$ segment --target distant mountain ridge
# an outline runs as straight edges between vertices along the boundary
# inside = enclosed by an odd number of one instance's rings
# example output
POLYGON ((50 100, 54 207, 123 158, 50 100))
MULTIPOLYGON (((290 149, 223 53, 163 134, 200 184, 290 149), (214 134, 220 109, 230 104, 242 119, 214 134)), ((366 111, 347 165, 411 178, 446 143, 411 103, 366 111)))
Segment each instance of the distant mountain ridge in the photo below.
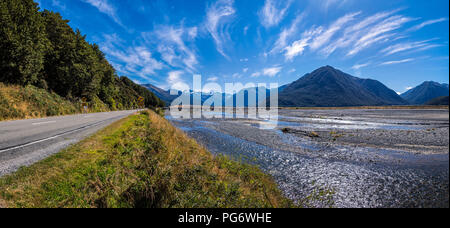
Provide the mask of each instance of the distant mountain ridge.
MULTIPOLYGON (((224 106, 227 104, 231 103, 235 100, 237 95, 248 97, 249 93, 254 94, 256 98, 256 102, 250 102, 246 99, 243 106, 248 107, 248 105, 255 106, 258 102, 258 92, 257 88, 247 88, 232 95, 228 94, 222 93, 222 105, 224 106)), ((166 106, 169 106, 172 102, 174 100, 182 93, 180 91, 178 95, 170 95, 170 91, 158 87, 151 84, 143 84, 142 86, 146 88, 152 92, 158 97, 166 103, 166 106)), ((212 94, 208 94, 202 93, 201 98, 202 103, 204 102, 212 96, 212 94)), ((266 89, 267 96, 269 96, 271 90, 266 89)), ((281 91, 288 85, 277 88, 281 91)), ((196 92, 190 91, 192 96, 196 92)), ((191 103, 193 99, 191 95, 191 103)))
POLYGON ((431 81, 427 81, 414 88, 409 90, 401 95, 401 97, 408 101, 410 103, 416 105, 421 105, 426 103, 435 98, 449 96, 449 85, 431 81))
POLYGON ((300 107, 337 107, 360 106, 404 105, 409 103, 403 99, 394 91, 390 89, 380 82, 375 80, 358 78, 345 73, 330 66, 325 66, 305 75, 285 88, 279 95, 279 102, 280 106, 300 107))
MULTIPOLYGON (((441 84, 434 82, 426 82, 419 86, 401 95, 390 89, 382 83, 376 80, 359 78, 343 72, 330 66, 325 66, 305 75, 299 79, 289 84, 278 87, 279 95, 279 107, 339 107, 362 106, 379 106, 402 105, 410 105, 408 104, 421 105, 430 102, 435 98, 448 96, 448 84, 441 84)), ((143 85, 167 103, 168 105, 178 96, 171 96, 169 92, 152 85, 143 85)), ((236 95, 243 95, 247 97, 249 93, 257 96, 258 92, 256 88, 248 88, 233 95, 223 94, 223 106, 227 100, 229 104, 231 99, 235 99, 236 95)), ((211 97, 211 95, 202 94, 202 102, 211 97)), ((255 105, 246 101, 244 106, 255 105)), ((432 102, 445 102, 444 97, 438 101, 432 102)), ((268 88, 265 93, 270 94, 270 90, 268 88)), ((261 103, 258 99, 256 103, 261 103)))

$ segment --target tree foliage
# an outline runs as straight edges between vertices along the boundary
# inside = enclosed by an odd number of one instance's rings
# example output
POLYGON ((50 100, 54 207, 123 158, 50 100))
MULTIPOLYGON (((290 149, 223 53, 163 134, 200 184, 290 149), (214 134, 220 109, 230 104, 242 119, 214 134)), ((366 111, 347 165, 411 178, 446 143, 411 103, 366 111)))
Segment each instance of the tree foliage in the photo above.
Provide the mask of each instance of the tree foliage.
MULTIPOLYGON (((25 85, 34 85, 51 91, 70 100, 78 100, 82 97, 86 97, 90 103, 105 103, 111 110, 126 109, 137 107, 137 101, 138 97, 144 97, 146 106, 151 107, 164 106, 163 102, 148 90, 125 77, 119 77, 115 70, 107 60, 98 45, 89 43, 79 30, 73 30, 65 19, 58 13, 46 10, 40 11, 36 3, 32 0, 1 0, 0 5, 0 73, 0 81, 11 84, 25 85)), ((102 104, 92 104, 97 106, 102 104)))

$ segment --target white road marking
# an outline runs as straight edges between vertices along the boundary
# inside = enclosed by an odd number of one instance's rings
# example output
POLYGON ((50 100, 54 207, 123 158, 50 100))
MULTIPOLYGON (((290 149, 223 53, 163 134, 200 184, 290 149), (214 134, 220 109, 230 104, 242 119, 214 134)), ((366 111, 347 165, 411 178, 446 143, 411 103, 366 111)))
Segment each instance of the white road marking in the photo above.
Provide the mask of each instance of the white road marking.
POLYGON ((58 121, 47 121, 45 122, 41 122, 33 123, 31 124, 35 126, 36 125, 40 125, 54 123, 58 121))
MULTIPOLYGON (((19 149, 22 148, 35 144, 51 140, 62 136, 77 132, 84 130, 88 128, 94 127, 99 125, 107 121, 112 120, 111 118, 109 119, 103 120, 93 124, 86 126, 84 126, 78 129, 73 130, 63 133, 50 137, 32 142, 22 145, 6 149, 0 150, 0 154, 13 150, 19 149)), ((128 115, 123 115, 125 116, 120 116, 122 118, 128 115)), ((116 117, 112 117, 114 118, 118 118, 119 116, 116 117)))

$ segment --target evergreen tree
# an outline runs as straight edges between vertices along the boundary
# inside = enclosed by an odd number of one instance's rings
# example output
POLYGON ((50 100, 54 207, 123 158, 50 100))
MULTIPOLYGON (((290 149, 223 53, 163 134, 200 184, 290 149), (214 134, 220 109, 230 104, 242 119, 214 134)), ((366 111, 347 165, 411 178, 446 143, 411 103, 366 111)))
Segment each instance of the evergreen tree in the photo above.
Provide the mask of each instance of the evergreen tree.
POLYGON ((42 72, 44 60, 44 54, 48 43, 45 32, 43 19, 38 11, 38 5, 32 0, 1 0, 0 6, 0 81, 22 85, 33 84, 37 83, 42 72))
POLYGON ((111 110, 137 108, 137 100, 140 96, 145 98, 146 107, 164 106, 163 102, 148 90, 125 77, 118 77, 114 69, 107 60, 104 54, 97 45, 88 43, 85 36, 78 30, 74 31, 60 14, 46 10, 39 12, 38 5, 31 0, 1 0, 0 5, 1 14, 0 47, 0 82, 24 85, 33 84, 52 91, 70 100, 75 101, 85 96, 91 102, 97 102, 93 106, 100 107, 106 104, 111 110))

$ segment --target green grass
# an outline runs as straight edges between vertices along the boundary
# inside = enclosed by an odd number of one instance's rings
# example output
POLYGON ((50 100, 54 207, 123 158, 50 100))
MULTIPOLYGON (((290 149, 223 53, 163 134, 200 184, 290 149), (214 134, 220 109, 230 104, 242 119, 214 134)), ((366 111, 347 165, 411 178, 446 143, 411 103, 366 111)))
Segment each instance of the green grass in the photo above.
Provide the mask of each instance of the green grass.
MULTIPOLYGON (((48 207, 52 208, 65 207, 88 208, 132 208, 136 207, 155 208, 251 208, 292 207, 296 206, 282 194, 270 176, 265 174, 256 167, 237 162, 222 156, 215 157, 209 152, 153 111, 145 111, 140 114, 132 116, 117 122, 79 143, 29 167, 25 167, 13 174, 0 179, 0 206, 9 207, 48 207)), ((311 199, 323 198, 328 199, 329 195, 327 191, 318 191, 311 199)), ((308 205, 308 198, 301 204, 308 205)))

